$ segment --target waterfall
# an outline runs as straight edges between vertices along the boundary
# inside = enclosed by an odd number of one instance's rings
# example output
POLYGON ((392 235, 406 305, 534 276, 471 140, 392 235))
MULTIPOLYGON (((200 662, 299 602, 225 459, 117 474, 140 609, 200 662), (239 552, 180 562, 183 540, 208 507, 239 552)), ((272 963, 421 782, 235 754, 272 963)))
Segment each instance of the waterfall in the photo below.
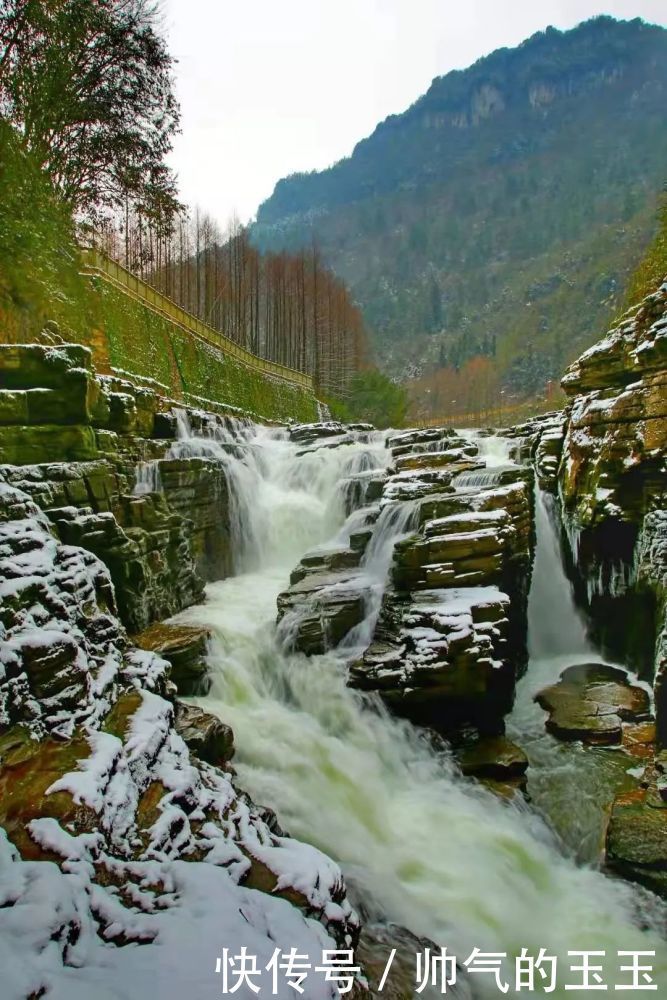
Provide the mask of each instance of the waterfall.
POLYGON ((532 582, 528 608, 529 630, 529 655, 535 660, 566 655, 585 657, 593 655, 593 649, 587 639, 583 618, 576 608, 571 584, 564 570, 555 512, 549 510, 548 506, 552 501, 551 496, 539 490, 536 484, 535 495, 536 548, 532 582))
POLYGON ((494 435, 488 435, 486 436, 478 437, 474 439, 478 447, 480 456, 484 458, 488 468, 511 465, 511 451, 515 446, 515 442, 510 439, 494 435))
POLYGON ((490 487, 497 484, 500 478, 501 470, 497 468, 483 469, 461 473, 454 479, 454 484, 457 489, 481 489, 490 487))
MULTIPOLYGON (((184 612, 177 620, 209 626, 213 633, 211 692, 196 702, 234 727, 238 751, 234 763, 242 786, 258 801, 274 808, 284 829, 330 853, 343 866, 351 897, 366 919, 393 921, 430 938, 465 960, 474 948, 508 954, 507 978, 512 980, 513 958, 524 948, 536 956, 541 948, 563 961, 556 998, 584 998, 584 992, 563 990, 571 980, 566 952, 574 949, 607 951, 607 981, 618 981, 617 950, 654 950, 661 955, 658 935, 639 926, 652 919, 647 907, 639 914, 640 895, 631 885, 609 879, 590 867, 579 867, 535 810, 523 804, 505 803, 461 777, 446 753, 439 752, 410 724, 391 717, 378 698, 361 695, 345 686, 345 662, 350 649, 309 658, 285 652, 276 641, 276 601, 301 553, 315 545, 345 538, 345 514, 337 483, 351 457, 365 448, 387 463, 382 438, 297 454, 297 447, 259 428, 229 462, 230 476, 252 477, 252 490, 238 489, 240 519, 249 538, 262 540, 237 576, 208 585, 206 603, 184 612)), ((361 572, 384 583, 395 539, 411 527, 411 511, 388 505, 381 511, 361 572)), ((498 997, 494 976, 469 976, 476 998, 498 997)), ((664 957, 655 959, 656 976, 667 974, 664 957)), ((237 544, 247 553, 248 538, 238 535, 237 544)))
POLYGON ((133 495, 138 496, 144 495, 151 492, 160 492, 162 488, 159 465, 159 460, 153 460, 149 461, 141 462, 137 465, 136 472, 135 483, 133 489, 133 495))
POLYGON ((408 501, 401 503, 389 503, 384 506, 375 525, 371 539, 363 559, 363 565, 367 573, 384 584, 390 565, 394 546, 397 540, 416 527, 419 511, 419 501, 408 501))
POLYGON ((523 747, 529 758, 529 790, 534 807, 543 814, 563 841, 563 848, 581 863, 594 864, 599 856, 609 804, 617 792, 635 786, 630 774, 634 761, 620 753, 582 749, 574 745, 560 742, 545 731, 543 711, 534 703, 534 695, 544 687, 556 683, 565 668, 578 663, 603 662, 601 657, 588 638, 584 618, 575 604, 572 585, 565 572, 561 555, 560 528, 554 497, 536 489, 535 501, 536 549, 528 607, 528 632, 529 664, 525 675, 518 684, 514 708, 508 722, 508 731, 523 747))
POLYGON ((339 648, 341 652, 362 653, 371 641, 380 610, 390 568, 395 544, 400 539, 407 536, 418 525, 419 507, 418 501, 410 501, 402 503, 389 503, 383 507, 374 528, 372 536, 362 561, 362 569, 367 586, 364 619, 356 628, 352 629, 344 639, 339 648))
POLYGON ((479 455, 484 459, 487 469, 493 468, 497 466, 505 466, 512 465, 511 452, 516 446, 517 442, 512 439, 493 434, 483 434, 477 429, 460 429, 455 432, 469 442, 476 445, 479 455))
POLYGON ((454 484, 457 489, 479 489, 492 487, 500 481, 502 472, 515 464, 511 458, 511 450, 517 445, 513 440, 493 435, 480 436, 478 429, 464 429, 457 432, 468 441, 476 445, 480 458, 486 463, 484 468, 462 473, 456 477, 454 484))

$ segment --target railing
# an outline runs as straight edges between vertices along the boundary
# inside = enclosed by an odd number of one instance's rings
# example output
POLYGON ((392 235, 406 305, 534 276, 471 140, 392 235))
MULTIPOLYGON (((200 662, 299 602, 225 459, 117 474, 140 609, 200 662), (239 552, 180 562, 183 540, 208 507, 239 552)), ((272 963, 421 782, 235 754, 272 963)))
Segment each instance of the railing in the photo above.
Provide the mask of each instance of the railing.
POLYGON ((260 357, 247 350, 181 307, 99 250, 81 246, 80 251, 86 273, 99 276, 113 284, 129 295, 191 334, 215 347, 227 355, 234 358, 247 367, 301 386, 313 392, 313 381, 312 376, 260 357))

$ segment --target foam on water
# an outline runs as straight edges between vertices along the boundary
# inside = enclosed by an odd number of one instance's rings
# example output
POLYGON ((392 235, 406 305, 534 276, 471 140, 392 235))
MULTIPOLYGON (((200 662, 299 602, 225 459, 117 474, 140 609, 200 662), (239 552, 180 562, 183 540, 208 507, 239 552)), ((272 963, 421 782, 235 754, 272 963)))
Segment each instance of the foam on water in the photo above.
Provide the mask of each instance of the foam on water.
MULTIPOLYGON (((234 727, 238 749, 235 764, 241 784, 258 801, 274 808, 286 830, 317 845, 341 862, 355 902, 367 917, 395 921, 467 958, 473 948, 516 955, 524 948, 536 955, 542 946, 564 963, 555 997, 583 997, 587 991, 564 991, 564 984, 575 980, 568 970, 567 950, 606 950, 610 985, 619 980, 617 950, 657 950, 656 973, 667 984, 667 959, 655 930, 641 930, 640 924, 659 924, 663 912, 653 898, 574 860, 566 844, 551 831, 538 811, 522 803, 507 804, 460 776, 446 753, 439 753, 409 724, 390 717, 378 698, 359 695, 345 686, 345 662, 350 644, 334 653, 309 658, 284 652, 275 638, 276 599, 303 551, 330 539, 345 543, 345 515, 337 482, 353 464, 358 470, 366 462, 388 463, 381 437, 336 448, 319 448, 298 456, 295 446, 260 428, 238 448, 221 450, 238 500, 233 532, 243 573, 208 587, 206 603, 185 612, 178 620, 209 625, 213 631, 213 688, 201 704, 234 727)), ((367 628, 358 630, 352 646, 369 639, 396 539, 410 529, 412 512, 393 505, 382 511, 361 572, 376 582, 375 598, 369 602, 367 628)), ((588 652, 584 635, 574 620, 567 625, 576 649, 553 648, 540 623, 553 613, 551 607, 536 607, 549 597, 538 590, 532 595, 531 630, 532 663, 551 677, 559 663, 588 652)), ((498 997, 492 975, 471 976, 476 997, 498 997)), ((180 443, 197 454, 199 440, 185 439, 180 443)), ((512 724, 518 732, 523 724, 519 710, 512 724)), ((554 567, 552 551, 544 565, 554 567)), ((543 538, 543 518, 537 524, 543 538)))

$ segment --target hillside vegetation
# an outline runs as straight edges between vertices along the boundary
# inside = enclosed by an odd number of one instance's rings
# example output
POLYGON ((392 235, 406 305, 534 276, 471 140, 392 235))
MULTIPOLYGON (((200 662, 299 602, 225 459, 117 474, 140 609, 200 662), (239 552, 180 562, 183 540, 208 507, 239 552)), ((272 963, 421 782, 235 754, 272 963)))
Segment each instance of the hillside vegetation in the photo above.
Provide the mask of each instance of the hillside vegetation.
POLYGON ((33 342, 48 321, 55 321, 64 339, 92 347, 99 371, 121 370, 164 390, 172 397, 196 404, 204 400, 235 406, 263 418, 311 420, 317 413, 312 392, 283 380, 266 378, 223 353, 210 348, 153 309, 101 279, 92 279, 81 273, 82 265, 71 209, 54 188, 48 176, 11 126, 0 121, 0 340, 0 344, 33 342))
POLYGON ((169 51, 158 6, 150 0, 109 0, 103 4, 63 0, 47 4, 8 0, 0 8, 0 339, 16 342, 34 340, 48 320, 56 320, 68 339, 97 342, 105 364, 155 378, 171 390, 204 397, 208 390, 228 403, 266 415, 271 413, 298 418, 315 413, 312 397, 302 403, 300 391, 292 414, 282 396, 278 407, 266 402, 265 381, 192 346, 170 322, 103 285, 95 289, 83 276, 77 238, 94 244, 193 315, 258 357, 311 375, 317 392, 335 399, 350 396, 350 383, 367 364, 366 335, 362 316, 339 278, 323 265, 315 248, 292 254, 262 254, 249 245, 245 231, 235 224, 225 233, 198 207, 191 213, 179 200, 175 176, 167 161, 181 118, 174 90, 174 61, 169 51))
POLYGON ((634 305, 657 288, 667 274, 667 191, 663 197, 659 217, 658 230, 641 263, 632 276, 629 285, 627 299, 627 306, 634 305))
POLYGON ((0 286, 0 312, 4 326, 14 330, 17 335, 29 336, 38 331, 46 320, 56 318, 67 325, 77 327, 83 324, 86 313, 86 297, 84 280, 79 273, 80 264, 70 209, 56 195, 47 177, 7 123, 0 120, 0 286))
POLYGON ((390 373, 419 375, 443 367, 458 369, 472 357, 490 357, 508 394, 528 396, 559 376, 566 363, 597 338, 624 301, 629 277, 655 233, 655 201, 667 175, 667 31, 640 21, 620 22, 602 16, 565 33, 549 28, 512 50, 499 50, 471 67, 434 80, 428 92, 404 113, 388 118, 346 158, 326 171, 284 178, 259 210, 252 237, 262 247, 293 248, 316 240, 326 260, 350 286, 375 334, 375 351, 390 373))

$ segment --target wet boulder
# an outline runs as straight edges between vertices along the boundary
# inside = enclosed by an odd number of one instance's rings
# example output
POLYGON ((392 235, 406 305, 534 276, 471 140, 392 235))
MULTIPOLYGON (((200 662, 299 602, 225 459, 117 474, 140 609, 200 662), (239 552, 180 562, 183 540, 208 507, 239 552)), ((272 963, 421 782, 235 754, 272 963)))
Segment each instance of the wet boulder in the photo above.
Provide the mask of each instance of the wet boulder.
POLYGON ((667 897, 667 802, 657 795, 655 785, 624 793, 616 797, 612 807, 606 833, 606 862, 611 869, 624 877, 646 886, 663 897, 667 897))
POLYGON ((289 430, 290 441, 300 444, 309 445, 317 441, 321 441, 325 439, 339 436, 346 433, 346 426, 336 421, 318 422, 316 423, 290 425, 289 430))
POLYGON ((365 551, 371 539, 373 531, 372 527, 367 527, 350 533, 349 545, 352 550, 358 553, 360 557, 365 551))
POLYGON ((417 455, 426 453, 441 452, 455 444, 462 445, 464 441, 458 437, 455 431, 449 428, 429 428, 420 430, 410 431, 390 436, 387 441, 387 446, 391 451, 393 458, 397 459, 407 455, 417 455))
POLYGON ((509 707, 515 672, 507 657, 509 597, 494 587, 472 587, 421 591, 404 600, 390 594, 384 600, 373 641, 361 658, 350 666, 349 685, 364 690, 376 690, 397 713, 428 724, 441 731, 473 720, 484 728, 495 727, 504 710, 509 707))
MULTIPOLYGON (((410 1000, 415 996, 415 987, 421 986, 416 977, 416 963, 418 954, 423 956, 428 948, 433 955, 439 955, 440 949, 432 941, 417 936, 405 928, 393 923, 368 923, 363 926, 355 953, 355 959, 361 966, 368 983, 368 989, 352 995, 355 1000, 366 997, 370 1000, 410 1000), (389 974, 380 992, 379 988, 392 951, 394 955, 389 974)), ((419 991, 419 995, 426 1000, 436 1000, 443 996, 440 987, 429 983, 419 991)), ((468 996, 457 987, 450 991, 462 1000, 468 996)), ((462 977, 459 969, 459 983, 462 977)))
POLYGON ((452 470, 442 469, 411 470, 395 473, 387 478, 384 488, 383 496, 386 501, 405 501, 421 499, 427 496, 454 491, 451 485, 454 475, 452 470))
POLYGON ((387 437, 386 446, 393 451, 397 448, 403 448, 425 446, 435 447, 437 443, 457 437, 455 430, 448 427, 434 427, 432 428, 419 428, 393 433, 387 437))
POLYGON ((176 732, 180 735, 192 753, 201 760, 219 766, 229 762, 234 754, 234 735, 232 729, 215 716, 196 706, 187 704, 177 699, 175 703, 175 715, 174 724, 176 732))
POLYGON ((279 635, 286 647, 311 655, 320 654, 336 647, 355 626, 361 623, 365 615, 367 598, 369 593, 369 582, 352 571, 342 571, 337 573, 317 572, 307 574, 278 596, 278 611, 279 635))
POLYGON ((578 665, 568 668, 562 673, 558 683, 544 689, 537 694, 535 699, 549 715, 545 726, 554 735, 565 740, 577 740, 596 745, 614 745, 622 743, 624 722, 642 722, 650 717, 650 702, 648 694, 643 688, 631 684, 625 671, 603 664, 594 663, 578 665))
POLYGON ((467 740, 455 750, 455 755, 462 772, 467 777, 473 778, 495 794, 502 798, 511 799, 517 794, 525 794, 527 787, 528 758, 522 748, 502 734, 498 734, 467 740))
POLYGON ((139 648, 154 652, 170 664, 170 678, 176 685, 179 695, 202 695, 208 692, 211 682, 208 672, 207 656, 210 631, 205 627, 179 625, 168 623, 155 623, 133 637, 133 641, 139 648))
POLYGON ((321 448, 335 448, 360 441, 369 441, 374 428, 369 424, 343 424, 337 421, 327 421, 318 423, 291 425, 288 432, 291 441, 303 447, 297 454, 302 455, 321 448))
POLYGON ((376 469, 371 469, 354 474, 344 479, 339 486, 344 498, 344 508, 347 516, 354 511, 375 503, 382 497, 386 479, 386 475, 376 469))
POLYGON ((464 445, 440 451, 432 451, 421 453, 412 453, 396 458, 395 467, 397 472, 428 469, 434 469, 442 467, 451 467, 453 472, 457 473, 477 468, 483 468, 485 464, 475 459, 477 448, 473 445, 464 445))
POLYGON ((529 763, 525 752, 515 743, 506 737, 500 735, 477 740, 463 747, 457 755, 460 767, 464 775, 491 779, 503 782, 525 778, 529 763))
POLYGON ((339 570, 353 569, 359 566, 363 551, 362 547, 352 548, 341 547, 317 549, 303 556, 300 562, 290 574, 290 584, 296 584, 311 574, 316 573, 333 573, 339 570))

